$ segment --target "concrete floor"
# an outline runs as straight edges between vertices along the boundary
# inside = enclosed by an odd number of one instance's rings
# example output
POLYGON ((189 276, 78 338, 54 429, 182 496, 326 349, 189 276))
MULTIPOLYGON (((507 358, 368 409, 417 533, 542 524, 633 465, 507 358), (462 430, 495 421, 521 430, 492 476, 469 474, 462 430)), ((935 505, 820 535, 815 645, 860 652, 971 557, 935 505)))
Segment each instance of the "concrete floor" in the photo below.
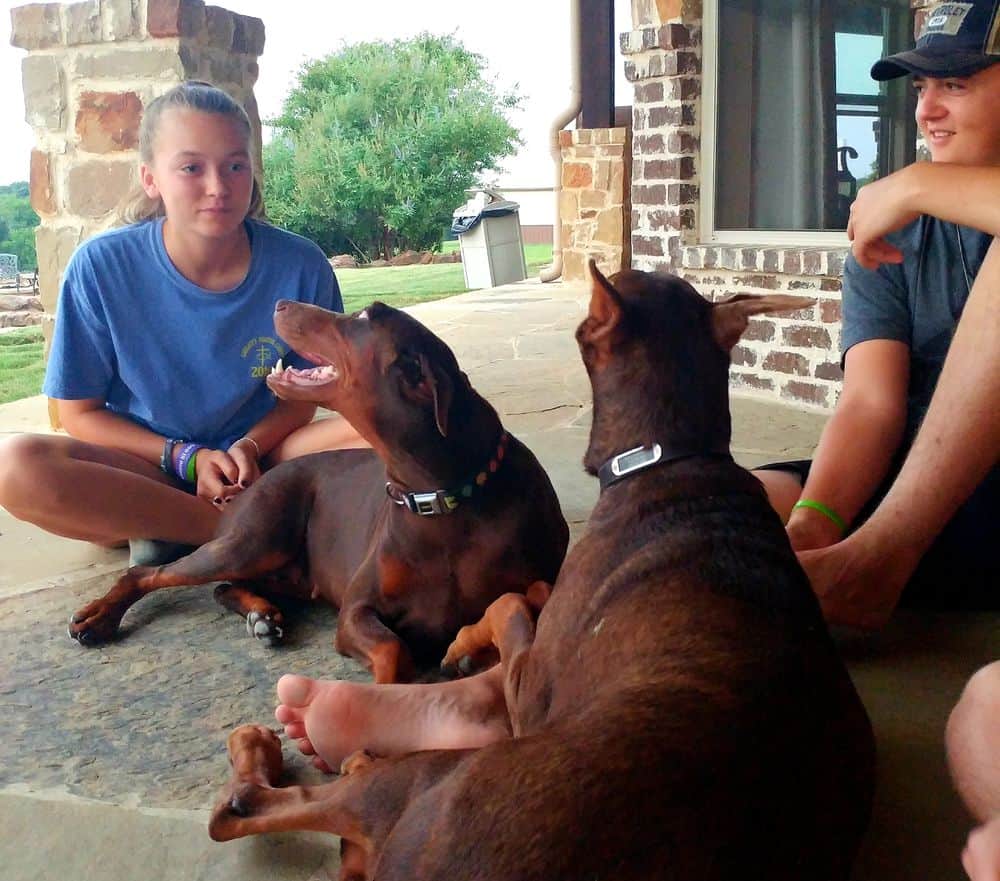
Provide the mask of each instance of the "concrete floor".
MULTIPOLYGON (((72 877, 323 881, 336 877, 337 851, 335 839, 303 834, 271 835, 221 845, 210 842, 204 829, 214 794, 227 776, 224 737, 238 723, 271 720, 274 682, 283 671, 365 680, 359 665, 335 655, 330 642, 336 616, 328 608, 292 608, 289 641, 272 651, 247 638, 240 620, 224 614, 204 588, 151 596, 127 615, 122 640, 87 651, 66 637, 65 621, 82 602, 100 594, 125 563, 125 554, 47 535, 0 513, 0 707, 5 722, 0 757, 0 878, 15 881, 72 877)), ((957 881, 964 877, 957 859, 969 824, 948 782, 941 743, 945 718, 968 675, 1000 652, 1000 619, 996 616, 900 616, 878 636, 841 636, 841 646, 874 722, 880 746, 880 777, 875 816, 855 877, 859 881, 957 881)), ((583 288, 527 282, 414 307, 412 311, 450 344, 475 385, 499 410, 507 426, 534 450, 551 475, 574 534, 578 535, 597 496, 596 483, 580 466, 589 426, 589 389, 571 332, 584 314, 587 295, 583 288)), ((733 398, 734 454, 745 465, 809 455, 825 417, 757 399, 733 398)), ((45 400, 36 398, 0 407, 0 434, 46 430, 45 400)), ((293 750, 285 749, 288 777, 302 782, 320 778, 293 750)))

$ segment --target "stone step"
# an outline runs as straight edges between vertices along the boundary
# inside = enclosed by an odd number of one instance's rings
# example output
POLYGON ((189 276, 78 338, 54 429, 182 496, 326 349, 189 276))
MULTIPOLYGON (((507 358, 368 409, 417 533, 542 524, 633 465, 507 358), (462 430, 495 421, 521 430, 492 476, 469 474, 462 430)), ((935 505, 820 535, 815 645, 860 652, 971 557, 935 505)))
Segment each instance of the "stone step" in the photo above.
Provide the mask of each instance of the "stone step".
POLYGON ((9 328, 38 326, 43 323, 43 317, 44 313, 40 310, 27 310, 23 309, 8 311, 0 309, 0 328, 9 328))
POLYGON ((28 291, 22 293, 0 293, 0 311, 42 311, 41 297, 28 291))

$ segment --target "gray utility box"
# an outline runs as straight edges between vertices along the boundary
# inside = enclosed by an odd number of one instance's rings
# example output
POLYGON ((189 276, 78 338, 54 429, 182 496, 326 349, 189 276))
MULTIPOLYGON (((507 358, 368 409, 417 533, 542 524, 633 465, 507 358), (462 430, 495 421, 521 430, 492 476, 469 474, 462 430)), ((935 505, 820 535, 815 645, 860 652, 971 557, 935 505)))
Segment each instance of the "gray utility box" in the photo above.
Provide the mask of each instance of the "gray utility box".
POLYGON ((458 232, 466 287, 472 289, 487 288, 524 280, 526 276, 523 244, 517 204, 512 202, 494 202, 484 206, 476 219, 465 217, 453 225, 453 231, 458 232))

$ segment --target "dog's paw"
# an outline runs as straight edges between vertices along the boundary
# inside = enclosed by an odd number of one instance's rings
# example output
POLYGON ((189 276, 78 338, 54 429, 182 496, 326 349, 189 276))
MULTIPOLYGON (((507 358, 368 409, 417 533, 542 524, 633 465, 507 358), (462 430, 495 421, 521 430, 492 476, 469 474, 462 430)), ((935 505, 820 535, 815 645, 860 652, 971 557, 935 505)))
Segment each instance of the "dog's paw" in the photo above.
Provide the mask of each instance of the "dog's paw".
POLYGON ((82 645, 87 646, 93 646, 110 641, 118 634, 121 616, 97 601, 88 605, 71 616, 68 627, 68 635, 82 645))
POLYGON ((371 765, 375 760, 373 755, 366 750, 360 749, 347 756, 342 762, 340 770, 340 775, 348 775, 367 767, 371 765))
POLYGON ((283 628, 280 623, 272 613, 263 613, 252 611, 246 615, 246 627, 249 635, 269 646, 278 645, 283 639, 283 628))
POLYGON ((447 658, 441 661, 440 667, 442 674, 449 678, 469 677, 478 671, 476 663, 472 656, 464 655, 456 660, 447 658))

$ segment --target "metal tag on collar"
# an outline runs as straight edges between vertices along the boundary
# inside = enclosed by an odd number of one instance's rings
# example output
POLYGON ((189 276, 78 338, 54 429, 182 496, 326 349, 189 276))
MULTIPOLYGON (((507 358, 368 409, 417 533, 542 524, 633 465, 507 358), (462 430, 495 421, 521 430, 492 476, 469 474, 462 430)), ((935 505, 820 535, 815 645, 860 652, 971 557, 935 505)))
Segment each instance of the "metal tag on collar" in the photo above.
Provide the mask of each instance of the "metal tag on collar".
POLYGON ((430 492, 418 493, 409 493, 404 496, 406 504, 410 511, 422 516, 426 516, 450 513, 454 506, 449 504, 449 500, 445 493, 439 490, 430 492))
POLYGON ((662 448, 657 442, 650 447, 637 447, 617 455, 611 460, 611 473, 616 479, 659 462, 662 456, 662 448))

